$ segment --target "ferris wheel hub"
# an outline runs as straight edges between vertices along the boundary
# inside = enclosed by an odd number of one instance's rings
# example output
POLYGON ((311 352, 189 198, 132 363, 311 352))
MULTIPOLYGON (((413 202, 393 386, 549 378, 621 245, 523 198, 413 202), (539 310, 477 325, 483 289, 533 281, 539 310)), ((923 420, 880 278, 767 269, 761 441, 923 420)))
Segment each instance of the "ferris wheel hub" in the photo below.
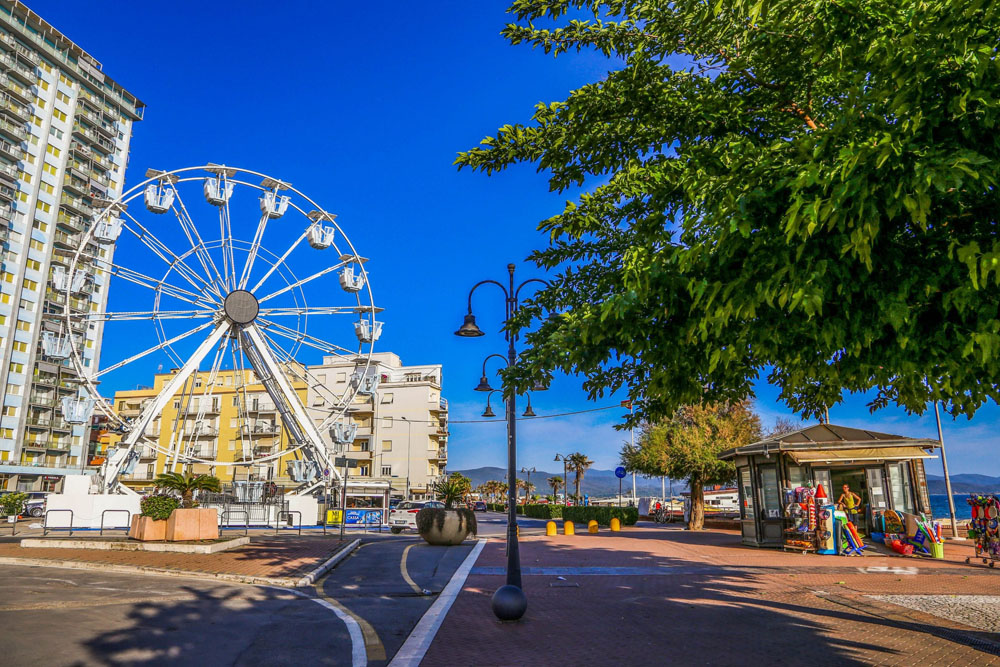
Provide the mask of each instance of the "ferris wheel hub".
POLYGON ((244 290, 234 290, 227 295, 224 301, 223 307, 226 317, 234 323, 238 325, 247 325, 254 321, 257 317, 259 313, 259 304, 257 299, 251 292, 244 290))

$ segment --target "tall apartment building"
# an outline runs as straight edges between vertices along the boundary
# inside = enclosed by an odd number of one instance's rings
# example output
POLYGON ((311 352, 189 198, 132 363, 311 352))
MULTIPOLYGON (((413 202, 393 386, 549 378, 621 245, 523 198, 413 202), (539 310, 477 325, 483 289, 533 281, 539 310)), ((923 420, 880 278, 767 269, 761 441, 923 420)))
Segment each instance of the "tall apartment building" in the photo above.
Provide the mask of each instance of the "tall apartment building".
MULTIPOLYGON (((384 481, 390 483, 393 496, 414 499, 431 498, 431 485, 447 473, 448 403, 442 396, 442 365, 404 366, 398 356, 390 352, 373 354, 368 379, 361 377, 353 364, 336 357, 325 357, 323 365, 309 366, 309 370, 324 389, 308 388, 308 407, 318 424, 328 414, 330 402, 334 396, 343 395, 345 386, 353 382, 362 386, 348 410, 348 418, 357 428, 345 455, 353 461, 348 473, 350 481, 384 481)), ((332 444, 332 434, 328 431, 322 434, 332 444)))
MULTIPOLYGON (((62 313, 67 299, 67 269, 83 232, 92 224, 95 207, 122 194, 132 126, 142 117, 143 104, 104 73, 99 62, 21 3, 0 0, 0 239, 4 248, 0 270, 0 404, 0 489, 55 490, 64 474, 86 467, 90 425, 70 425, 63 419, 59 401, 78 392, 74 372, 56 344, 64 334, 62 313)), ((79 313, 99 311, 107 301, 108 276, 93 268, 70 286, 69 307, 79 313)), ((96 369, 100 354, 101 325, 83 323, 71 333, 86 365, 96 369)), ((87 244, 86 252, 110 261, 114 252, 114 242, 87 244)))
MULTIPOLYGON (((252 371, 246 371, 246 375, 230 370, 221 370, 216 373, 213 387, 207 387, 211 372, 193 374, 152 423, 145 436, 157 441, 158 447, 138 446, 139 462, 132 472, 121 477, 125 485, 138 490, 149 489, 156 476, 166 470, 196 474, 209 474, 219 477, 224 483, 247 480, 275 481, 289 486, 293 484, 287 477, 286 464, 293 456, 278 457, 266 462, 252 463, 258 459, 275 454, 288 446, 288 438, 275 405, 252 371), (246 466, 226 466, 182 461, 185 455, 216 462, 245 462, 246 466)), ((160 393, 175 371, 156 374, 152 386, 116 392, 114 400, 118 413, 127 418, 135 418, 160 393)), ((306 400, 305 382, 294 380, 292 384, 302 402, 306 400)), ((110 445, 115 446, 122 437, 112 435, 110 445)))

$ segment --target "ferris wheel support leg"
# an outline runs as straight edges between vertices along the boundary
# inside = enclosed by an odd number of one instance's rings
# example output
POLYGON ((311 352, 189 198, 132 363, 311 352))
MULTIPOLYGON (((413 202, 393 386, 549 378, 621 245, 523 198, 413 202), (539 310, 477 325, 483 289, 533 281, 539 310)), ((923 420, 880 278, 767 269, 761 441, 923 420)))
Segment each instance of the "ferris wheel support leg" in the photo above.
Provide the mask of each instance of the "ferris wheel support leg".
MULTIPOLYGON (((290 434, 297 435, 305 445, 302 450, 304 455, 315 460, 324 470, 329 470, 334 477, 339 479, 340 475, 327 456, 321 435, 306 411, 296 392, 282 370, 273 353, 255 324, 250 324, 243 329, 243 333, 249 340, 253 349, 253 354, 247 354, 258 377, 270 379, 264 385, 270 395, 273 392, 281 394, 271 396, 282 415, 290 434)), ((302 496, 313 487, 305 487, 295 493, 302 496)))
POLYGON ((120 450, 108 458, 102 471, 102 494, 121 492, 126 488, 120 481, 121 470, 136 456, 135 446, 155 416, 160 413, 178 390, 197 369, 204 358, 231 328, 231 324, 224 320, 218 324, 210 336, 206 338, 179 371, 167 382, 154 401, 147 405, 128 434, 122 441, 120 450))

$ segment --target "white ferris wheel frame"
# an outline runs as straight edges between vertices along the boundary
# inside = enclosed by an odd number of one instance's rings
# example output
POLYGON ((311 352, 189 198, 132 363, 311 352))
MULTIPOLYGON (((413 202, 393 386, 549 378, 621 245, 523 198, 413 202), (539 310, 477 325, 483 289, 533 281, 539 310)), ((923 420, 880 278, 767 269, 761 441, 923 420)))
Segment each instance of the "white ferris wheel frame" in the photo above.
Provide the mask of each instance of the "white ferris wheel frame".
MULTIPOLYGON (((107 457, 100 473, 102 493, 132 493, 120 480, 121 470, 139 458, 135 448, 140 444, 167 455, 167 466, 190 462, 226 467, 249 467, 300 454, 339 481, 341 477, 320 434, 343 418, 361 387, 350 382, 345 393, 338 397, 293 357, 303 345, 334 355, 350 354, 356 370, 368 375, 375 342, 359 342, 357 351, 328 342, 307 333, 308 316, 354 312, 374 330, 377 313, 365 262, 335 217, 291 184, 255 171, 222 165, 208 164, 155 173, 103 207, 91 226, 82 233, 67 272, 63 310, 66 337, 73 338, 74 323, 109 322, 115 320, 152 320, 158 344, 97 371, 85 367, 77 345, 70 345, 70 358, 84 390, 113 426, 126 432, 119 449, 107 457), (239 373, 245 401, 247 370, 253 371, 277 407, 290 446, 246 461, 216 461, 180 452, 181 440, 165 447, 145 434, 151 423, 199 370, 200 364, 217 347, 207 387, 213 387, 225 351, 232 352, 234 377, 239 373), (262 210, 252 243, 233 237, 228 196, 219 208, 220 239, 205 242, 181 198, 178 183, 204 182, 207 177, 262 193, 289 191, 314 209, 309 213, 292 197, 287 206, 311 222, 280 257, 262 246, 264 231, 271 218, 262 210), (162 350, 174 361, 181 361, 172 344, 207 330, 211 332, 134 421, 124 417, 97 391, 98 377, 162 350), (133 311, 74 314, 69 307, 75 291, 70 283, 85 260, 108 276, 107 288, 110 292, 112 276, 151 289, 155 293, 152 311, 133 311), (90 243, 104 243, 93 236, 100 223, 122 216, 121 231, 127 230, 165 263, 166 271, 159 279, 84 251, 90 243), (142 196, 148 184, 169 185, 179 205, 169 206, 192 247, 177 254, 126 211, 129 203, 142 196), (311 226, 322 224, 335 228, 335 236, 350 252, 340 252, 339 261, 300 280, 285 261, 307 236, 311 226), (301 286, 353 264, 364 284, 354 295, 357 306, 309 308, 301 286), (250 323, 238 323, 229 318, 224 301, 235 291, 246 290, 253 294, 275 274, 286 282, 285 286, 256 298, 258 314, 250 323), (285 373, 291 373, 310 388, 332 396, 330 412, 317 427, 285 373), (205 319, 209 321, 168 339, 162 319, 205 319), (191 303, 194 311, 164 311, 159 308, 162 295, 191 303), (266 301, 291 291, 295 307, 265 308, 266 301), (271 266, 253 287, 249 284, 257 258, 271 266), (297 315, 294 329, 260 316, 297 315), (222 250, 224 271, 219 270, 208 250, 222 250), (238 277, 235 250, 248 253, 238 277), (275 341, 278 336, 295 344, 289 351, 275 341), (167 281, 173 275, 188 283, 182 288, 167 281), (187 264, 194 255, 204 275, 187 264), (229 340, 238 341, 241 369, 236 367, 237 341, 230 348, 229 340), (231 176, 262 178, 260 185, 231 176), (243 367, 243 355, 253 368, 243 367), (264 370, 274 385, 264 382, 264 370), (362 304, 362 291, 368 303, 362 304)), ((298 492, 304 493, 325 482, 321 480, 301 486, 298 492)), ((189 399, 195 395, 193 381, 189 399)), ((335 240, 331 247, 341 250, 335 240)))

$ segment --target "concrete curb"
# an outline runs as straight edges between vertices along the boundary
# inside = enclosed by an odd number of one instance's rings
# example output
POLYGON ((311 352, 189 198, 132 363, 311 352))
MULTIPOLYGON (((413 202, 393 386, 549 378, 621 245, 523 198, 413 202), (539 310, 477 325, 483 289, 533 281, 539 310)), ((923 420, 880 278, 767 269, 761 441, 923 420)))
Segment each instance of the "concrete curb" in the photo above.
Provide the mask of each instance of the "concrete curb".
POLYGON ((20 546, 24 548, 53 548, 86 549, 117 551, 136 551, 211 554, 246 545, 250 543, 250 537, 244 536, 221 542, 217 542, 210 544, 181 544, 142 542, 122 542, 87 540, 70 540, 43 538, 26 538, 21 540, 20 546))
POLYGON ((17 565, 86 570, 108 571, 112 572, 213 580, 254 585, 267 585, 292 588, 308 585, 319 575, 333 567, 360 545, 360 540, 356 540, 342 549, 336 554, 304 577, 297 578, 283 577, 270 577, 169 569, 146 566, 140 566, 38 558, 0 557, 0 565, 17 565))
POLYGON ((301 587, 313 584, 318 578, 337 565, 361 545, 361 539, 356 539, 326 561, 305 576, 298 580, 296 586, 301 587))

